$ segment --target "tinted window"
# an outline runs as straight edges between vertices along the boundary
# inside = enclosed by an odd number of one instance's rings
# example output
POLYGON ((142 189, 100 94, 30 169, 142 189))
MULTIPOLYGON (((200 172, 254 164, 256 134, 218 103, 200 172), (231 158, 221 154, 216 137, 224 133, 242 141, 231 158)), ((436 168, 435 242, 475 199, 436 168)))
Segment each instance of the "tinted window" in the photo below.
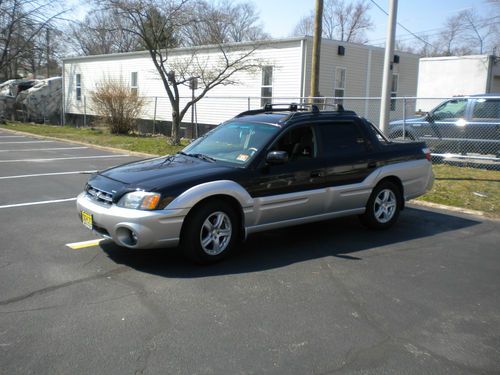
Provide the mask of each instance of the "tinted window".
POLYGON ((473 115, 473 119, 500 119, 500 99, 478 99, 474 106, 473 115))
POLYGON ((320 125, 322 136, 322 149, 325 156, 346 156, 358 154, 366 151, 364 139, 357 125, 353 122, 335 122, 335 123, 320 125))
POLYGON ((285 151, 288 153, 290 161, 299 160, 305 160, 313 158, 316 156, 316 142, 314 132, 312 126, 302 126, 293 128, 285 132, 271 148, 272 151, 285 151))

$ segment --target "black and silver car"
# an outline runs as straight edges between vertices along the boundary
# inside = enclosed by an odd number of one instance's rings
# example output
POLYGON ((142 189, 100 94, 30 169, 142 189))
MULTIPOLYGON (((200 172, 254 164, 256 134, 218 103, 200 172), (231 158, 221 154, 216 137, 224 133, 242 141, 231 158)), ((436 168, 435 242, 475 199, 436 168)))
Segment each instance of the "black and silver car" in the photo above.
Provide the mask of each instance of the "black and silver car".
POLYGON ((284 108, 268 105, 260 110, 247 111, 220 125, 176 154, 132 163, 112 168, 93 175, 76 201, 83 225, 118 244, 132 249, 181 246, 186 254, 195 261, 205 263, 216 261, 228 255, 239 241, 255 232, 349 215, 359 215, 367 226, 378 229, 388 228, 396 221, 405 201, 423 194, 432 186, 433 178, 429 152, 424 143, 391 143, 369 122, 350 111, 319 111, 316 106, 303 107, 292 104, 284 108))
POLYGON ((463 154, 472 153, 500 155, 500 94, 487 94, 485 95, 476 95, 465 97, 456 97, 445 101, 429 112, 424 116, 391 122, 389 126, 389 138, 406 138, 412 140, 424 140, 434 153, 458 153, 463 154))

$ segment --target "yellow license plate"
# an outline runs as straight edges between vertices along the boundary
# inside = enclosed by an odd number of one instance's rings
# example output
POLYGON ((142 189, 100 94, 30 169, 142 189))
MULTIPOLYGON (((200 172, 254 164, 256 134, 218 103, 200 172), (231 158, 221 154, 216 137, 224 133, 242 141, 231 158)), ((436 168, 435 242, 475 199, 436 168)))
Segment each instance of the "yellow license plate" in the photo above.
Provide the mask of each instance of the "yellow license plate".
POLYGON ((93 228, 93 219, 92 215, 84 211, 81 211, 81 217, 83 225, 92 230, 93 228))

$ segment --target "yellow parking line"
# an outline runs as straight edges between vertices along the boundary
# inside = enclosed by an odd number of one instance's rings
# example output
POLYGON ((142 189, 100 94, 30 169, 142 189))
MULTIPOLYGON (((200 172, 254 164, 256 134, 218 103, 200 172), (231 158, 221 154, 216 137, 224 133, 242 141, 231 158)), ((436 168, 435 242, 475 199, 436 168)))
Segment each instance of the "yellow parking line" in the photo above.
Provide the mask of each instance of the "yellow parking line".
POLYGON ((92 240, 79 242, 66 244, 68 247, 74 250, 90 247, 96 246, 103 241, 105 240, 103 239, 95 239, 97 240, 92 240))

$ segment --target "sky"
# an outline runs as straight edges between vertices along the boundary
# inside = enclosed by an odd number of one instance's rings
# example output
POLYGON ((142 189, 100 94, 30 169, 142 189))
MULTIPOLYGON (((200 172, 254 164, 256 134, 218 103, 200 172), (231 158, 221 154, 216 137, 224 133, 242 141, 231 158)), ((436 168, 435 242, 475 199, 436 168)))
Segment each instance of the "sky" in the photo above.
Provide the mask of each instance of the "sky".
MULTIPOLYGON (((415 34, 426 32, 430 34, 436 34, 441 30, 447 18, 465 9, 474 8, 483 16, 487 16, 492 7, 487 4, 485 0, 399 0, 397 18, 400 23, 415 34)), ((314 9, 316 0, 232 0, 236 2, 245 1, 254 3, 259 13, 264 30, 274 38, 281 38, 290 36, 295 26, 303 16, 310 14, 314 9)), ((366 0, 372 5, 369 14, 374 24, 374 29, 367 32, 368 44, 383 46, 385 40, 387 25, 387 16, 372 3, 375 2, 386 11, 389 6, 389 0, 366 0)), ((84 0, 66 0, 66 4, 76 8, 73 14, 74 19, 83 19, 87 8, 84 0)), ((395 38, 408 42, 408 32, 398 26, 395 38)))
MULTIPOLYGON (((491 7, 482 0, 398 0, 398 22, 414 33, 430 30, 429 33, 435 33, 439 31, 446 19, 462 10, 473 7, 484 16, 491 7)), ((252 0, 259 11, 264 30, 276 38, 289 36, 300 19, 314 10, 316 0, 252 0)), ((368 0, 371 4, 370 15, 376 27, 367 33, 369 44, 380 45, 384 43, 387 25, 387 16, 368 0)), ((373 0, 384 9, 388 10, 389 0, 373 0)), ((398 27, 396 39, 402 38, 409 33, 398 27)))

